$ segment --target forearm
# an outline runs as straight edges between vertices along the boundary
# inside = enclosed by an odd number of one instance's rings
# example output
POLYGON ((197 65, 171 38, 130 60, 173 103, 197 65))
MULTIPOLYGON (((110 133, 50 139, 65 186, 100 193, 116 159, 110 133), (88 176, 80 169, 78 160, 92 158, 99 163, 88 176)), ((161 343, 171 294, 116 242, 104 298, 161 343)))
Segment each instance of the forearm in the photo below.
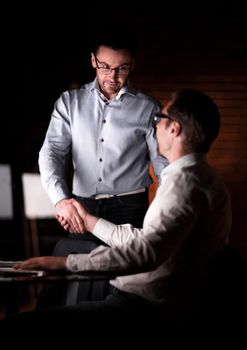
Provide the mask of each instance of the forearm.
POLYGON ((96 224, 99 219, 99 218, 92 215, 88 213, 84 216, 83 221, 84 219, 84 226, 85 224, 86 231, 91 232, 93 232, 93 230, 96 224))
POLYGON ((95 224, 93 230, 91 231, 94 235, 95 236, 104 242, 108 245, 112 247, 124 244, 125 243, 129 242, 135 238, 143 235, 143 230, 139 228, 135 228, 131 225, 129 224, 117 225, 110 222, 104 219, 100 218, 98 218, 98 220, 95 224))

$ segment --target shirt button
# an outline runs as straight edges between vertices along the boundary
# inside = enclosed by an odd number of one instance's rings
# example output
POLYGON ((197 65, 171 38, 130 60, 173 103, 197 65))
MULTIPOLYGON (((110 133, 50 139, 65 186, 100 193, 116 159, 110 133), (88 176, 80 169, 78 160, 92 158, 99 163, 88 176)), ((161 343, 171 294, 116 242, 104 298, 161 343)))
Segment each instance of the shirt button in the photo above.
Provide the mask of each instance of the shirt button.
POLYGON ((101 162, 104 160, 101 158, 98 160, 101 162))
POLYGON ((104 139, 103 138, 99 141, 104 142, 104 139))
POLYGON ((106 120, 103 120, 103 123, 106 123, 106 120))
POLYGON ((102 178, 98 178, 98 181, 101 182, 102 182, 102 178))

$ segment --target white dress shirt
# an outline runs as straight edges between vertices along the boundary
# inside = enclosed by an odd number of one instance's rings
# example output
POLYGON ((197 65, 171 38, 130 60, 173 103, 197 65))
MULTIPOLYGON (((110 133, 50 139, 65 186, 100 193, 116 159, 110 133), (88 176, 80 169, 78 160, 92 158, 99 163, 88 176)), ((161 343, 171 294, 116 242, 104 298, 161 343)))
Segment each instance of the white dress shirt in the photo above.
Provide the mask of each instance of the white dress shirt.
POLYGON ((162 182, 153 201, 148 210, 145 217, 143 229, 137 229, 129 225, 115 225, 100 218, 94 227, 93 234, 98 237, 113 248, 101 246, 92 251, 89 255, 85 254, 69 255, 67 259, 67 268, 72 271, 108 271, 121 270, 126 272, 139 269, 145 272, 121 276, 111 281, 112 285, 124 291, 136 294, 152 302, 182 302, 187 298, 192 298, 194 292, 198 286, 210 258, 227 243, 231 227, 231 208, 229 195, 225 187, 215 172, 208 164, 205 156, 198 154, 189 154, 179 159, 168 166, 161 172, 162 182))

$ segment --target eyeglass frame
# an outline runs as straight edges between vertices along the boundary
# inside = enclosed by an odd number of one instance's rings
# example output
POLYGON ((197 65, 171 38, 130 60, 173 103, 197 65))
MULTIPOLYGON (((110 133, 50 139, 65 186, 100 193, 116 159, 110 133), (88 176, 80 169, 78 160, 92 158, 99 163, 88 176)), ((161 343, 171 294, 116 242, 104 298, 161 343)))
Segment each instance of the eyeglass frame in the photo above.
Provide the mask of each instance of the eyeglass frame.
POLYGON ((161 120, 162 119, 168 119, 172 121, 176 121, 175 120, 166 114, 162 113, 156 113, 153 118, 154 124, 155 125, 157 125, 161 120))
POLYGON ((108 73, 104 72, 102 72, 103 74, 108 75, 110 75, 114 70, 117 74, 118 75, 123 76, 127 76, 131 70, 132 63, 132 59, 128 64, 124 64, 114 68, 110 68, 106 63, 99 61, 97 57, 95 56, 94 55, 95 59, 96 67, 98 70, 105 70, 109 71, 108 73), (127 66, 129 64, 129 67, 126 67, 126 71, 128 72, 124 73, 126 72, 122 73, 119 70, 120 68, 126 65, 127 66), (108 67, 101 67, 97 64, 104 64, 108 67))

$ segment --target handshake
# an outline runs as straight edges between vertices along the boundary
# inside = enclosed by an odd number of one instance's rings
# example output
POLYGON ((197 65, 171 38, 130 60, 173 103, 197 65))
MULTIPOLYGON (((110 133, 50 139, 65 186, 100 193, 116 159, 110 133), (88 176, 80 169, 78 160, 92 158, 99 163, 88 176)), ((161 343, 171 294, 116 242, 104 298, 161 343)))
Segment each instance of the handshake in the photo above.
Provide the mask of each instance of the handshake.
POLYGON ((90 214, 86 208, 78 201, 72 198, 70 199, 64 199, 56 204, 56 209, 57 213, 56 217, 58 221, 65 230, 71 233, 76 234, 82 234, 87 231, 91 231, 98 219, 90 214))

